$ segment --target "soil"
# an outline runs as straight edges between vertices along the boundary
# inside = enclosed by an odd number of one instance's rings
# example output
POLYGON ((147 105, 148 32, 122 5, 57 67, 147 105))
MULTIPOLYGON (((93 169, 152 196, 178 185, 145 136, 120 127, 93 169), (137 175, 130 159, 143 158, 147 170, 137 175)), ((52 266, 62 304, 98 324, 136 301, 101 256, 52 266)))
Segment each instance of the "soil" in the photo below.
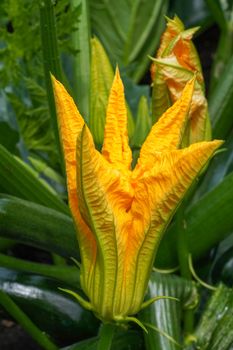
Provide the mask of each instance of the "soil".
POLYGON ((42 350, 42 348, 37 345, 33 339, 17 324, 13 321, 7 317, 4 317, 0 322, 0 349, 3 350, 42 350))

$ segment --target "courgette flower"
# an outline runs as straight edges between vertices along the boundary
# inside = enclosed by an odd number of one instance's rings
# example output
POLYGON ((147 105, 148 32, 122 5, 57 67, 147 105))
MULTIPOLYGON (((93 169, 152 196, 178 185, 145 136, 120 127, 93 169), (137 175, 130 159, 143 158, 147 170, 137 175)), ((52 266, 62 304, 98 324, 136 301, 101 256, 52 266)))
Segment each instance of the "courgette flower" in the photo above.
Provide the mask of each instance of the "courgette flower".
POLYGON ((188 82, 179 100, 169 108, 152 128, 141 149, 137 165, 131 170, 132 154, 128 144, 127 115, 123 85, 117 68, 110 94, 107 111, 103 146, 101 153, 96 149, 89 129, 63 85, 53 77, 53 83, 60 131, 66 166, 69 203, 76 227, 81 257, 81 285, 89 301, 76 296, 80 303, 91 310, 103 321, 127 321, 145 305, 143 302, 154 260, 162 235, 186 192, 215 151, 223 143, 217 140, 210 142, 200 142, 179 150, 191 103, 195 78, 188 82))
POLYGON ((186 29, 179 18, 176 15, 173 19, 167 18, 167 27, 161 38, 160 46, 151 67, 151 74, 153 83, 152 100, 152 108, 153 120, 156 121, 169 106, 179 99, 186 84, 195 73, 196 79, 192 102, 186 128, 183 139, 183 145, 187 145, 201 141, 211 139, 211 130, 209 118, 207 101, 205 97, 205 88, 201 65, 196 49, 192 41, 192 37, 200 27, 186 29))

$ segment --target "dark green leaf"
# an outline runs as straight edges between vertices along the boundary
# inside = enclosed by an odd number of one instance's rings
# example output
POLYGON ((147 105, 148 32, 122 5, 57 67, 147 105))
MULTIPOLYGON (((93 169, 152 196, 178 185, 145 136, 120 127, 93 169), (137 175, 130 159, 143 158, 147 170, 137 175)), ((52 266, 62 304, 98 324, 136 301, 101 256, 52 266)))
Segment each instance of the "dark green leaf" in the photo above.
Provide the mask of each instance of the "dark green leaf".
POLYGON ((209 103, 209 108, 210 118, 212 122, 213 132, 213 138, 221 139, 225 139, 231 131, 233 126, 232 110, 233 108, 233 56, 225 68, 223 73, 216 87, 211 96, 209 103))
POLYGON ((211 190, 221 182, 227 174, 229 174, 233 169, 233 129, 224 145, 224 151, 218 154, 212 159, 210 164, 205 175, 198 188, 195 194, 194 200, 197 200, 206 193, 211 190))
POLYGON ((0 122, 0 126, 1 144, 9 151, 15 153, 16 151, 16 145, 19 140, 19 136, 18 132, 10 127, 8 123, 4 122, 0 122))
POLYGON ((211 277, 212 284, 215 284, 221 281, 225 284, 230 287, 233 285, 233 273, 232 275, 233 267, 233 234, 229 236, 220 243, 216 251, 214 256, 214 260, 211 265, 210 277, 211 277))
MULTIPOLYGON (((217 186, 211 191, 205 195, 188 209, 185 214, 184 222, 185 222, 184 228, 186 232, 189 249, 194 258, 199 258, 211 249, 215 245, 232 232, 233 226, 232 204, 233 200, 233 173, 231 173, 217 186)), ((177 244, 177 226, 173 223, 167 231, 165 237, 160 246, 156 262, 159 265, 166 266, 168 265, 173 266, 177 264, 177 252, 175 248, 177 244)))
POLYGON ((211 16, 210 12, 207 7, 204 0, 188 0, 190 1, 182 0, 170 0, 170 5, 169 12, 173 17, 175 14, 179 16, 185 24, 186 27, 200 26, 205 26, 209 24, 211 20, 211 16))
POLYGON ((94 32, 96 32, 108 53, 113 65, 118 64, 127 68, 127 74, 135 81, 139 81, 150 63, 146 55, 152 55, 158 45, 161 33, 165 24, 163 16, 166 12, 167 6, 167 1, 157 0, 159 1, 146 1, 141 0, 131 1, 118 0, 110 1, 102 0, 97 2, 93 0, 91 2, 91 19, 94 32))

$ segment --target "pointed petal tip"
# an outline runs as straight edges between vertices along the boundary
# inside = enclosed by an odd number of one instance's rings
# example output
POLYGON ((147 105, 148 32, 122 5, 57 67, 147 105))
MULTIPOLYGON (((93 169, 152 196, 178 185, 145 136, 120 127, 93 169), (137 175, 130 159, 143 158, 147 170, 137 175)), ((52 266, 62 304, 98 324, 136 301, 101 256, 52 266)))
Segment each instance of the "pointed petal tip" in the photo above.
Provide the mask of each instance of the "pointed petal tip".
POLYGON ((211 140, 213 141, 209 141, 212 143, 213 147, 213 148, 217 149, 223 145, 225 141, 223 140, 211 140))
POLYGON ((120 71, 118 65, 116 65, 115 73, 114 78, 114 82, 118 82, 123 85, 120 74, 120 71))
POLYGON ((219 147, 221 147, 224 142, 225 141, 219 140, 215 140, 211 141, 205 141, 194 143, 187 148, 183 150, 189 150, 195 152, 199 152, 199 151, 208 158, 212 158, 215 154, 219 147))

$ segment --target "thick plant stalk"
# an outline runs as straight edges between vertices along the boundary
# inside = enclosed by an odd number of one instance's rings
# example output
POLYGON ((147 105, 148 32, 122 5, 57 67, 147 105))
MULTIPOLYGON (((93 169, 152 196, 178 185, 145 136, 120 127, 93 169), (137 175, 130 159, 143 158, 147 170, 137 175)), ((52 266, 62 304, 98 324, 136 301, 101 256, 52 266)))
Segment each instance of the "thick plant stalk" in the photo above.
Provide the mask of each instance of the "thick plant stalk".
POLYGON ((80 283, 79 278, 79 271, 77 267, 59 266, 55 266, 41 263, 29 262, 22 259, 17 258, 5 255, 6 254, 0 254, 0 266, 3 267, 20 271, 37 274, 47 277, 50 277, 56 279, 65 283, 73 284, 77 287, 80 283))
POLYGON ((59 55, 57 36, 56 29, 54 10, 54 6, 52 0, 45 0, 40 2, 40 23, 41 37, 43 57, 44 69, 44 75, 46 86, 49 110, 55 138, 55 142, 62 166, 63 169, 63 158, 59 138, 59 133, 56 115, 56 110, 51 80, 50 75, 51 73, 55 76, 62 81, 62 72, 59 55))
POLYGON ((99 340, 97 350, 110 350, 116 326, 110 323, 103 323, 101 326, 99 334, 100 339, 99 340))
MULTIPOLYGON (((190 281, 192 280, 192 276, 191 272, 189 268, 189 250, 188 246, 187 233, 185 229, 184 206, 185 205, 181 205, 181 206, 177 213, 177 220, 176 225, 177 223, 178 237, 178 257, 180 269, 181 276, 187 280, 190 281)), ((194 320, 194 311, 191 307, 191 309, 186 309, 184 312, 184 329, 185 335, 188 335, 193 332, 194 320)))

